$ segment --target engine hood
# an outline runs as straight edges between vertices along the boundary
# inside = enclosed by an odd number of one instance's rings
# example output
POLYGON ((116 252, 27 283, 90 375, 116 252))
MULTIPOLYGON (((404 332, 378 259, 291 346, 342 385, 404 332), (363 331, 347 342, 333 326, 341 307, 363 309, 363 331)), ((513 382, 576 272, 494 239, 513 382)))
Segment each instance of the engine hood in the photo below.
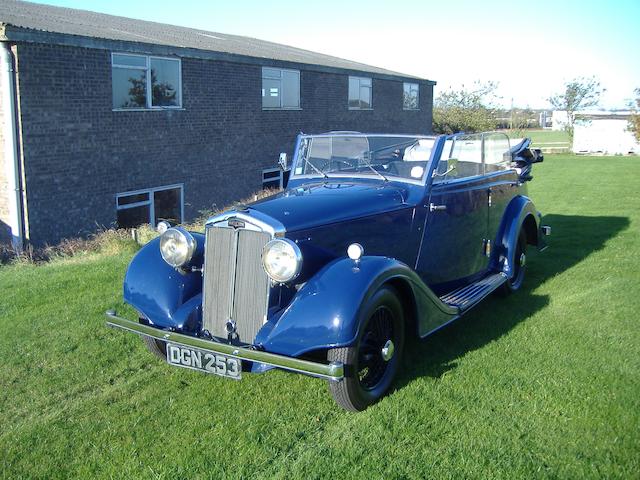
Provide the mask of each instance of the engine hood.
POLYGON ((249 215, 252 209, 280 221, 288 232, 306 229, 321 225, 335 223, 410 206, 407 201, 410 193, 409 188, 404 185, 390 182, 384 183, 362 183, 351 181, 330 181, 304 184, 256 202, 248 206, 249 215))

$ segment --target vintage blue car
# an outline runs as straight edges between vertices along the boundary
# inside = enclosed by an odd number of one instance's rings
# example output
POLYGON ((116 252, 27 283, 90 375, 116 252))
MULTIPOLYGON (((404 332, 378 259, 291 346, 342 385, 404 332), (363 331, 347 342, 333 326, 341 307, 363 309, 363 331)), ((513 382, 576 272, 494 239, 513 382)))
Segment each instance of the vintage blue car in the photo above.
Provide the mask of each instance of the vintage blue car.
POLYGON ((107 312, 109 324, 141 335, 148 349, 171 364, 238 379, 246 372, 264 372, 275 367, 327 379, 335 401, 347 410, 361 411, 382 397, 395 379, 407 336, 424 337, 463 315, 493 291, 513 292, 521 286, 525 274, 527 245, 543 249, 549 228, 541 225, 541 216, 527 195, 526 181, 530 181, 532 164, 543 160, 539 151, 530 149, 528 138, 513 147, 503 133, 464 134, 441 136, 362 134, 355 132, 334 132, 318 135, 298 135, 287 188, 282 192, 209 219, 204 234, 187 231, 180 227, 169 228, 139 251, 130 264, 124 282, 124 299, 140 314, 137 322, 119 317, 114 311, 107 312))

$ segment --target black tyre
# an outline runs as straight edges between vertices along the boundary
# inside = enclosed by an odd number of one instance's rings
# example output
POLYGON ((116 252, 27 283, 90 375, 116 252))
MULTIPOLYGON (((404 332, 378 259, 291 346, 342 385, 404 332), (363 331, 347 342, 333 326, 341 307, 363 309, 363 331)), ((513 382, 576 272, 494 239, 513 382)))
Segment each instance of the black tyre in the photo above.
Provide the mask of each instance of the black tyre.
POLYGON ((156 356, 166 362, 166 342, 161 341, 147 336, 142 336, 142 340, 148 350, 156 356))
POLYGON ((362 327, 353 346, 328 350, 328 361, 344 362, 346 374, 341 382, 329 382, 329 387, 334 400, 343 408, 350 411, 362 411, 382 397, 391 385, 400 365, 405 339, 405 323, 402 306, 395 290, 389 286, 384 286, 377 291, 362 309, 360 319, 362 327))
POLYGON ((510 278, 501 286, 500 293, 504 295, 508 295, 516 291, 521 287, 525 277, 526 269, 526 255, 527 241, 525 232, 521 228, 519 235, 514 258, 514 264, 512 267, 514 272, 512 277, 510 278))

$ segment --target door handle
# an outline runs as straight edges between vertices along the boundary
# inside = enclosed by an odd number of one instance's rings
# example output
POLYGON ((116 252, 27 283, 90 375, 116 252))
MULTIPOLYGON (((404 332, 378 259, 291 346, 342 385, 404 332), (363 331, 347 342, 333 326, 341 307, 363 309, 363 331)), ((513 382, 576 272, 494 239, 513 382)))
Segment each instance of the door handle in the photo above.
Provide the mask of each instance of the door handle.
POLYGON ((446 205, 436 205, 432 203, 430 203, 429 206, 429 210, 430 212, 441 211, 446 211, 447 207, 446 205))

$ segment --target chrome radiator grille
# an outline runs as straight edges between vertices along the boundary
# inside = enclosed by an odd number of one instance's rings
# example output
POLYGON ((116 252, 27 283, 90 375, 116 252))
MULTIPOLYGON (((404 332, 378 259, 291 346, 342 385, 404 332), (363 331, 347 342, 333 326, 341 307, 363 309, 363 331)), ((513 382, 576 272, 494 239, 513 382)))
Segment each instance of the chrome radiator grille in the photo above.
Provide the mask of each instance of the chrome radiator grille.
POLYGON ((252 343, 256 334, 266 320, 269 290, 269 280, 262 267, 261 257, 262 249, 271 238, 271 234, 260 231, 211 226, 207 228, 203 288, 204 293, 203 318, 203 328, 209 331, 211 335, 226 339, 228 335, 225 326, 229 320, 235 321, 237 340, 243 343, 252 343))

